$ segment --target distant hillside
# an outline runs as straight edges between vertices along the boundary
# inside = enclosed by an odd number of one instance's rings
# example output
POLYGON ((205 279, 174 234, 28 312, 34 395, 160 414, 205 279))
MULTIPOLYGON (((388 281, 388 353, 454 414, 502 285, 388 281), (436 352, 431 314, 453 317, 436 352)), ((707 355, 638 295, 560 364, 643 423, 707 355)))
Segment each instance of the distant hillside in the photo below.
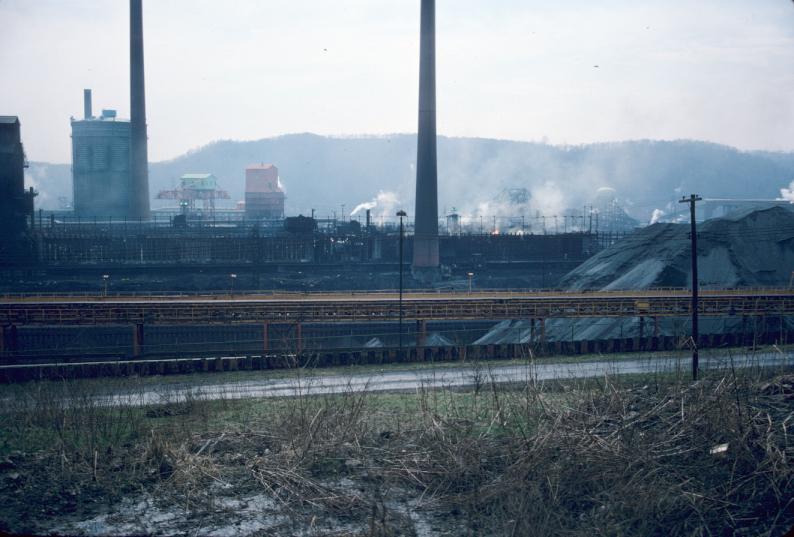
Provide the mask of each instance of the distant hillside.
MULTIPOLYGON (((501 206, 494 199, 506 188, 526 188, 531 194, 528 213, 561 214, 566 207, 579 208, 592 201, 599 186, 613 187, 631 215, 646 223, 654 209, 678 209, 676 202, 682 193, 698 192, 705 197, 752 198, 775 198, 794 178, 794 153, 744 152, 725 146, 695 141, 634 141, 569 147, 489 139, 440 137, 439 142, 439 209, 456 207, 461 213, 506 214, 515 208, 501 206)), ((151 193, 174 186, 179 176, 188 172, 213 172, 235 200, 243 198, 244 167, 255 162, 271 162, 277 164, 288 195, 288 213, 307 212, 313 207, 325 215, 345 204, 347 213, 357 204, 374 198, 381 191, 393 192, 401 205, 410 211, 413 206, 415 135, 344 138, 331 138, 308 134, 296 134, 248 142, 218 141, 169 161, 151 163, 151 193)), ((41 204, 56 208, 59 195, 71 198, 70 166, 32 163, 29 173, 32 182, 42 193, 41 204)), ((394 207, 382 207, 389 213, 394 207)))

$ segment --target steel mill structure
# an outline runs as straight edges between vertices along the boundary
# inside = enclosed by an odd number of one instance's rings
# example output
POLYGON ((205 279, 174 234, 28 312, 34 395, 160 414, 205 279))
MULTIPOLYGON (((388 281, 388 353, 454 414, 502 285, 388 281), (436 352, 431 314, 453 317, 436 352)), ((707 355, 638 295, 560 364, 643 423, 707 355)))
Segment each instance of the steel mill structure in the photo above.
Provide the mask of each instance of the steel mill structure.
POLYGON ((101 115, 97 117, 93 116, 92 95, 91 89, 85 89, 84 94, 84 115, 82 119, 71 119, 72 141, 72 157, 73 199, 75 215, 81 217, 118 218, 131 217, 130 209, 130 200, 134 196, 130 170, 130 121, 118 119, 116 111, 111 109, 102 110, 101 115))
MULTIPOLYGON (((298 365, 329 365, 492 358, 517 358, 546 353, 567 354, 674 349, 682 344, 677 336, 659 335, 660 318, 688 316, 692 304, 687 290, 658 290, 579 293, 482 291, 471 293, 412 292, 405 295, 401 309, 397 293, 333 293, 249 295, 97 296, 24 296, 0 298, 0 382, 48 377, 179 373, 286 367, 298 365), (467 319, 498 321, 520 319, 531 321, 531 335, 527 343, 488 345, 456 342, 429 343, 428 324, 467 319), (383 328, 397 319, 401 312, 411 322, 416 343, 408 348, 318 345, 304 334, 307 329, 316 334, 319 327, 348 327, 365 332, 370 324, 383 328), (569 341, 546 341, 546 322, 551 319, 605 317, 640 318, 640 330, 638 337, 569 341), (102 346, 79 349, 57 345, 52 338, 64 329, 72 329, 70 339, 97 331, 93 339, 102 346), (172 344, 179 337, 197 339, 196 343, 172 344), (215 333, 218 339, 205 340, 206 333, 215 333)), ((713 290, 705 292, 699 306, 701 315, 716 318, 742 317, 741 333, 701 335, 698 347, 775 343, 786 343, 794 334, 790 328, 766 322, 794 315, 794 291, 789 289, 713 290)))
POLYGON ((212 174, 202 173, 204 174, 183 174, 180 178, 180 184, 178 188, 171 190, 163 190, 158 193, 157 199, 164 200, 177 200, 181 211, 185 213, 195 212, 197 202, 201 203, 202 212, 213 217, 215 213, 215 200, 230 200, 228 192, 219 188, 217 178, 212 174))
MULTIPOLYGON (((32 188, 26 191, 24 184, 24 169, 27 165, 21 137, 21 125, 19 119, 15 116, 0 116, 0 228, 3 240, 0 244, 8 244, 4 241, 16 240, 27 228, 27 218, 33 214, 33 200, 35 193, 32 188)), ((0 254, 9 255, 12 253, 4 248, 0 248, 0 254)))
POLYGON ((148 175, 148 141, 146 119, 142 0, 130 0, 130 121, 119 120, 114 109, 103 110, 100 116, 94 117, 91 89, 84 90, 84 112, 82 120, 71 120, 72 136, 73 203, 75 215, 84 218, 89 217, 106 219, 147 221, 150 216, 149 182, 148 175))

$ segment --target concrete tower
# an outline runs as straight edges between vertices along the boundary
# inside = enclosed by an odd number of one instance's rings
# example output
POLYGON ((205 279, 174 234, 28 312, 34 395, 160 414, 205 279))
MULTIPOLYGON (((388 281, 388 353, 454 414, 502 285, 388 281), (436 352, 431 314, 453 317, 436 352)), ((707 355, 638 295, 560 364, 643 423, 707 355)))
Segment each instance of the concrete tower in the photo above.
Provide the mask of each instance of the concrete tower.
POLYGON ((131 107, 130 134, 130 178, 129 217, 147 220, 150 215, 148 168, 148 148, 145 101, 144 55, 143 40, 142 0, 130 0, 130 85, 131 107))
POLYGON ((415 230, 413 246, 413 273, 418 276, 433 276, 439 267, 438 222, 436 121, 435 52, 435 0, 421 0, 420 67, 418 134, 417 151, 416 182, 415 230))

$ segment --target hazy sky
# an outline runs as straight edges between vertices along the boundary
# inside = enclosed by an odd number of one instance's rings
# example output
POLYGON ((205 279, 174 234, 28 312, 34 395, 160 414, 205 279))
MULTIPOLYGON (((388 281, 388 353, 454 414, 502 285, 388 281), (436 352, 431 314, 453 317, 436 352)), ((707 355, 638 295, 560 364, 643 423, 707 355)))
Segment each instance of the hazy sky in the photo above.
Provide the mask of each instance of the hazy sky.
MULTIPOLYGON (((794 150, 794 4, 788 0, 437 0, 438 123, 440 134, 548 141, 556 144, 648 138, 657 139, 696 138, 752 149, 794 150)), ((150 159, 166 159, 218 139, 253 139, 294 132, 346 135, 415 132, 417 113, 419 0, 144 0, 144 7, 150 159)), ((32 160, 70 162, 69 117, 82 115, 82 88, 94 89, 94 109, 114 108, 128 118, 128 2, 124 0, 0 0, 0 114, 20 115, 27 155, 32 160)))

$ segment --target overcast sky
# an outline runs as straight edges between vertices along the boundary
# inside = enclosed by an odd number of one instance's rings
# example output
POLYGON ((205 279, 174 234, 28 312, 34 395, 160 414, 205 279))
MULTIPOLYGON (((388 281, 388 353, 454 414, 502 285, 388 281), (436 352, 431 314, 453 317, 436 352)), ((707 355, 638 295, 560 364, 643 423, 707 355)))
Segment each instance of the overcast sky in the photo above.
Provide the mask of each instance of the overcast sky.
MULTIPOLYGON (((437 0, 438 124, 440 134, 540 141, 563 144, 634 139, 702 139, 749 149, 794 150, 794 4, 789 0, 437 0)), ((147 101, 151 160, 167 159, 218 139, 255 139, 293 132, 345 135, 415 132, 417 113, 419 0, 144 0, 147 101)), ((128 118, 128 3, 124 0, 0 0, 0 114, 20 115, 27 155, 32 160, 70 162, 69 117, 82 115, 82 88, 94 88, 94 109, 114 108, 128 118)))

